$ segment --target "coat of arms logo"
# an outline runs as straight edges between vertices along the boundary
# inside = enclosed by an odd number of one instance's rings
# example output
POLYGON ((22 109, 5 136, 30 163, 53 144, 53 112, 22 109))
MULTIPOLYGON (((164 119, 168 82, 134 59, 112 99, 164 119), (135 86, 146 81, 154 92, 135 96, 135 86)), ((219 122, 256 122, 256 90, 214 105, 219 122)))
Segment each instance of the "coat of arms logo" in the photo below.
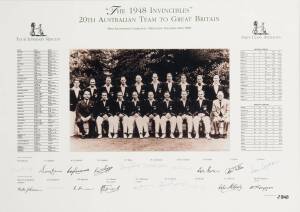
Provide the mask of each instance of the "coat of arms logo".
POLYGON ((253 33, 255 35, 268 35, 268 33, 265 26, 264 22, 259 23, 258 21, 254 21, 253 26, 252 34, 253 33))
POLYGON ((42 28, 42 24, 38 24, 38 25, 34 22, 32 22, 30 26, 31 26, 30 35, 33 36, 46 36, 44 33, 43 29, 42 28))

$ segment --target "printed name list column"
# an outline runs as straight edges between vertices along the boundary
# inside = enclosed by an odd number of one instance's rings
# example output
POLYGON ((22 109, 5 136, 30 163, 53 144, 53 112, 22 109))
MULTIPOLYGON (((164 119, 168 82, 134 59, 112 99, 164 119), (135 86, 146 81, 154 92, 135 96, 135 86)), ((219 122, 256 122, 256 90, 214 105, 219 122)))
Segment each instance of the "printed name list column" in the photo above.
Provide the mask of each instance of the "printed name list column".
POLYGON ((259 49, 255 49, 253 50, 241 50, 241 98, 243 106, 241 106, 241 149, 247 151, 277 151, 282 149, 282 112, 281 101, 282 97, 281 60, 281 50, 259 49))
POLYGON ((24 50, 18 49, 17 52, 17 134, 18 146, 17 150, 20 152, 55 152, 59 150, 58 135, 59 126, 58 107, 58 59, 57 51, 52 49, 44 50, 24 50))

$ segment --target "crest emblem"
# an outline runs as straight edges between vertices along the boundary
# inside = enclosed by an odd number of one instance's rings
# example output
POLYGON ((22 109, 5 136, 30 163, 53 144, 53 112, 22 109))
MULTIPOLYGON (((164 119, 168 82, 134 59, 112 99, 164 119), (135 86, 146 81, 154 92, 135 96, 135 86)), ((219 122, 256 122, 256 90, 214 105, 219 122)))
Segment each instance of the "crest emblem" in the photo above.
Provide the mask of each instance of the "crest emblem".
POLYGON ((255 35, 266 35, 268 34, 265 26, 264 22, 259 23, 258 21, 254 21, 253 24, 253 28, 252 33, 255 35))
POLYGON ((43 29, 42 28, 42 24, 38 24, 38 25, 34 22, 32 22, 30 26, 31 30, 30 31, 30 35, 33 36, 46 36, 44 33, 43 29))

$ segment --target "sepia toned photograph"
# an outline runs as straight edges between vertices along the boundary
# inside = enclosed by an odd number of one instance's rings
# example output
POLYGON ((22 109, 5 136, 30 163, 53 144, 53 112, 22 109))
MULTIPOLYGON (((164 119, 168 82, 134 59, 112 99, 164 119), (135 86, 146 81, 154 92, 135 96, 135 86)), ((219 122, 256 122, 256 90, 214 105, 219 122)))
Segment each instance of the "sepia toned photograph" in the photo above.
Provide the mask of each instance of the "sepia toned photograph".
POLYGON ((230 138, 230 76, 229 49, 72 49, 70 53, 70 100, 70 142, 71 151, 153 151, 229 151, 230 138))

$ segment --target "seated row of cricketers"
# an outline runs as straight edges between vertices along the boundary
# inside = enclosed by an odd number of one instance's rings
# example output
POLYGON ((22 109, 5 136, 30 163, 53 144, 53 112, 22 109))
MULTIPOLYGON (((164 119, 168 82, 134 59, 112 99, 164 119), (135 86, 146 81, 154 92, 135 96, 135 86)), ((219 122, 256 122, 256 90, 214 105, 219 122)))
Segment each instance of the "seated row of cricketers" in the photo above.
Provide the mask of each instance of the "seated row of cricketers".
POLYGON ((139 138, 149 137, 149 123, 153 119, 155 128, 155 138, 166 138, 166 124, 170 121, 170 137, 175 138, 174 133, 176 125, 179 133, 179 138, 183 138, 183 128, 182 130, 183 121, 186 119, 188 131, 188 138, 192 138, 192 131, 195 130, 195 138, 199 138, 199 125, 201 121, 204 125, 206 139, 210 139, 211 119, 212 118, 214 132, 218 135, 226 135, 229 122, 229 101, 224 98, 224 94, 221 90, 217 94, 217 99, 212 102, 212 110, 210 111, 209 101, 204 98, 205 93, 201 89, 198 93, 198 97, 196 101, 192 101, 188 99, 188 94, 185 90, 181 92, 181 97, 179 101, 172 100, 170 92, 166 91, 162 101, 155 99, 155 95, 152 91, 148 92, 148 100, 140 101, 137 91, 132 91, 132 99, 129 101, 124 100, 123 92, 117 92, 117 101, 109 100, 107 92, 102 92, 100 101, 95 102, 91 100, 90 90, 85 90, 83 94, 83 99, 76 105, 76 123, 84 139, 86 132, 83 126, 84 122, 89 124, 89 134, 93 134, 96 125, 98 133, 98 138, 102 138, 102 123, 107 120, 109 126, 108 133, 108 138, 117 138, 119 123, 123 125, 123 138, 132 138, 134 125, 136 125, 139 133, 139 138), (223 123, 223 132, 219 131, 220 123, 223 123), (161 129, 161 136, 159 136, 159 129, 161 129))

